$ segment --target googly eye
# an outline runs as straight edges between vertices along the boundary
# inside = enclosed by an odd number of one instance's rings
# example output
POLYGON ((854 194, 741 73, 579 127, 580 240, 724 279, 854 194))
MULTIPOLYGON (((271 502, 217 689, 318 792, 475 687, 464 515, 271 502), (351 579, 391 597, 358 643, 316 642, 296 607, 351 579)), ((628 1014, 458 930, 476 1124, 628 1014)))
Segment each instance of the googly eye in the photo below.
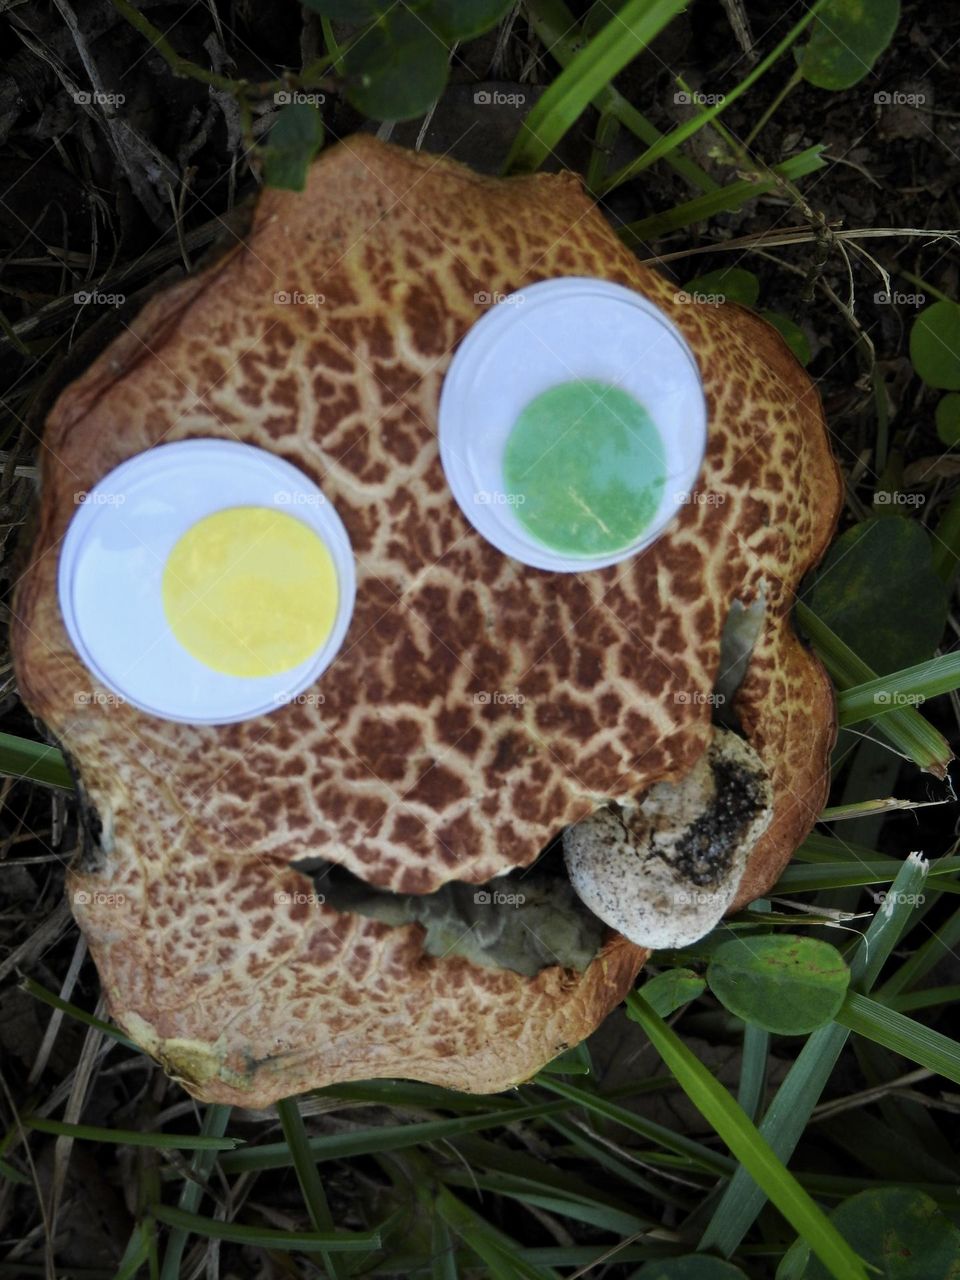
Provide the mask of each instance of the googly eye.
POLYGON ((59 603, 70 639, 91 673, 120 699, 161 718, 192 723, 224 723, 260 716, 288 702, 317 680, 341 648, 353 610, 356 586, 354 560, 346 528, 320 489, 294 466, 261 449, 235 442, 209 439, 172 443, 147 450, 116 468, 80 501, 63 542, 58 569, 59 603))
POLYGON ((561 573, 603 568, 633 556, 660 537, 694 485, 706 447, 707 406, 697 362, 682 335, 662 311, 642 295, 607 281, 576 277, 545 281, 503 298, 477 321, 454 354, 443 385, 439 408, 439 444, 442 463, 454 497, 469 522, 500 551, 532 567, 561 573))

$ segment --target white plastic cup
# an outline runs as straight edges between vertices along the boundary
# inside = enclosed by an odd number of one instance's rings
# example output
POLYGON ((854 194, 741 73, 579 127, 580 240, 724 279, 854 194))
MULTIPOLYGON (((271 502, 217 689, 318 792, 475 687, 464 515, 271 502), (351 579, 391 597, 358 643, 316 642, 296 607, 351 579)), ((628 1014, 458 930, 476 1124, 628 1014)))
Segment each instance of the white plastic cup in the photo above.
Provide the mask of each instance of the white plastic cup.
POLYGON ((451 362, 440 395, 438 426, 440 457, 452 492, 468 521, 497 549, 531 567, 556 572, 579 572, 607 567, 632 557, 657 540, 688 498, 701 468, 706 447, 707 409, 699 368, 693 353, 678 329, 657 306, 633 290, 599 279, 568 277, 541 282, 505 297, 483 314, 464 337, 451 362), (663 442, 666 479, 657 511, 633 542, 611 553, 578 556, 554 550, 536 538, 517 517, 515 497, 506 492, 502 465, 507 441, 523 409, 539 395, 558 384, 582 379, 601 381, 629 393, 646 408, 663 442))
POLYGON ((254 446, 216 439, 199 439, 154 446, 112 470, 91 492, 77 495, 78 507, 61 546, 58 570, 59 603, 69 638, 92 675, 122 700, 158 718, 196 724, 220 724, 249 719, 278 709, 314 683, 335 657, 344 640, 353 611, 356 589, 355 566, 349 536, 338 514, 316 484, 290 463, 254 446), (175 637, 162 606, 162 578, 167 559, 178 540, 198 521, 222 509, 246 506, 274 508, 301 520, 321 538, 332 557, 338 584, 338 607, 332 629, 321 647, 299 665, 273 676, 240 677, 218 672, 195 658, 175 637))

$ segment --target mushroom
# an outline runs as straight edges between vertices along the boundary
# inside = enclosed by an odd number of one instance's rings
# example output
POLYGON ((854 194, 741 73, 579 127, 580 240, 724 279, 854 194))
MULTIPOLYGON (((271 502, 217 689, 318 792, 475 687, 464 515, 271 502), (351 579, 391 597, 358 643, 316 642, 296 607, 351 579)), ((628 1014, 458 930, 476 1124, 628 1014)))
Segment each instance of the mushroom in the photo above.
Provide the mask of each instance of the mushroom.
POLYGON ((825 796, 836 715, 827 675, 794 634, 789 614, 796 584, 827 547, 842 497, 816 390, 773 329, 747 309, 691 304, 623 247, 572 174, 485 178, 456 163, 355 136, 321 154, 302 194, 265 189, 245 234, 203 270, 153 296, 123 333, 57 398, 44 427, 40 516, 29 565, 16 590, 13 642, 21 695, 73 763, 85 819, 85 845, 69 874, 68 890, 117 1024, 199 1099, 259 1107, 295 1092, 355 1078, 402 1076, 471 1092, 496 1092, 518 1083, 589 1034, 629 990, 650 949, 698 933, 768 890, 817 816, 825 796), (123 462, 158 444, 198 438, 242 440, 285 458, 321 486, 344 521, 356 558, 356 605, 346 643, 316 690, 253 720, 221 725, 175 723, 103 697, 77 697, 93 679, 68 638, 57 599, 57 552, 82 492, 123 462), (475 530, 450 496, 434 436, 440 388, 450 357, 489 299, 559 275, 606 279, 643 294, 673 319, 698 361, 709 408, 708 446, 698 492, 660 539, 629 561, 590 573, 544 573, 501 554, 475 530), (725 623, 735 605, 763 612, 733 707, 739 732, 712 723, 725 623), (723 772, 742 780, 735 817, 715 830, 730 846, 691 863, 691 828, 723 807, 723 772), (536 911, 539 960, 510 960, 497 941, 523 933, 524 907, 497 897, 528 897, 536 911), (717 891, 710 911, 684 912, 670 896, 690 882, 717 891), (296 290, 317 295, 315 306, 275 302, 296 290), (456 920, 477 940, 458 945, 456 920), (574 889, 562 876, 561 842, 574 889))

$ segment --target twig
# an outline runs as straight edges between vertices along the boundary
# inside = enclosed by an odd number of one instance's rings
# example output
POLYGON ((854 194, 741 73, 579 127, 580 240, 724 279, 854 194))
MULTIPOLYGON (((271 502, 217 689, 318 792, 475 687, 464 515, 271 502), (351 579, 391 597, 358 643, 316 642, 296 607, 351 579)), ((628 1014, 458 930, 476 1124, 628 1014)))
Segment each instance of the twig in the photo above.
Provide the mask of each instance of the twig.
POLYGON ((722 0, 723 5, 735 36, 745 56, 751 64, 755 64, 758 56, 755 50, 755 42, 753 38, 748 18, 742 0, 722 0))
MULTIPOLYGON (((803 244, 817 239, 817 233, 808 226, 798 226, 775 233, 759 232, 716 243, 685 249, 640 260, 645 266, 712 252, 748 248, 762 249, 803 244)), ((933 243, 942 238, 949 239, 960 248, 960 232, 954 229, 870 228, 839 230, 840 221, 831 221, 826 224, 835 240, 849 240, 891 237, 930 237, 933 243)))
POLYGON ((320 59, 298 75, 291 73, 281 78, 257 84, 244 79, 234 79, 206 69, 178 54, 160 30, 127 0, 112 0, 113 5, 125 20, 143 35, 164 59, 176 77, 196 80, 211 87, 227 91, 239 97, 267 97, 276 92, 293 87, 323 89, 332 93, 338 91, 341 82, 335 77, 319 74, 320 59))

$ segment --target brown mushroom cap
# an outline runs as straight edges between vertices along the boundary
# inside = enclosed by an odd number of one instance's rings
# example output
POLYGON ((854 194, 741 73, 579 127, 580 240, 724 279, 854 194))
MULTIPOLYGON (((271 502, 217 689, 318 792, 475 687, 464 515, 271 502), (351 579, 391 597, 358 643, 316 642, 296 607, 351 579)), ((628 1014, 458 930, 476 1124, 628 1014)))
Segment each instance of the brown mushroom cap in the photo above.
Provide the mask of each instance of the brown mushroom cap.
POLYGON ((419 926, 394 927, 296 900, 315 886, 290 861, 319 854, 384 889, 423 894, 452 879, 476 884, 535 859, 549 839, 607 798, 637 796, 656 781, 683 777, 707 746, 722 627, 732 601, 766 592, 767 616, 736 705, 746 734, 773 777, 774 816, 744 871, 738 906, 770 888, 823 804, 836 719, 825 672, 795 637, 788 615, 795 585, 826 548, 842 496, 816 390, 772 327, 744 309, 677 302, 673 285, 635 261, 569 174, 498 179, 359 135, 320 155, 303 194, 264 190, 248 234, 211 266, 151 299, 128 329, 58 399, 45 425, 39 534, 15 600, 14 650, 22 697, 71 754, 102 829, 69 884, 116 1021, 200 1098, 255 1105, 332 1081, 398 1075, 483 1093, 516 1084, 591 1031, 628 990, 647 952, 614 935, 583 975, 554 965, 532 977, 424 954, 419 926), (345 646, 322 680, 323 704, 302 700, 244 724, 192 727, 75 695, 92 684, 64 629, 56 594, 57 549, 82 492, 123 461, 155 444, 197 437, 235 438, 281 454, 318 482, 344 519, 357 557, 357 605, 345 646), (605 277, 653 299, 682 330, 699 362, 709 403, 708 451, 699 487, 714 500, 687 505, 669 533, 635 559, 591 574, 544 574, 503 556, 468 524, 449 492, 434 438, 439 391, 451 352, 483 311, 474 295, 507 294, 541 279, 569 275, 605 277), (277 305, 275 293, 322 293, 321 305, 277 305), (476 702, 482 691, 512 692, 525 700, 476 702))

